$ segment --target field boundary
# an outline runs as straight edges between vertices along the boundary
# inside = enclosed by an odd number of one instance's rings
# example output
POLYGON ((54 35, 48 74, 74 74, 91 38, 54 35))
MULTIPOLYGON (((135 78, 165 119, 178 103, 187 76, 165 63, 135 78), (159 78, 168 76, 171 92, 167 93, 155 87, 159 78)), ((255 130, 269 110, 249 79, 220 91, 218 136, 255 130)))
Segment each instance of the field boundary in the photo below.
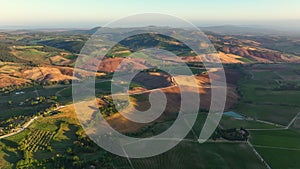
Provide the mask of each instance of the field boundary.
POLYGON ((256 155, 261 161, 262 162, 263 162, 267 169, 272 169, 270 166, 263 158, 256 150, 252 144, 248 141, 247 142, 247 143, 256 155))

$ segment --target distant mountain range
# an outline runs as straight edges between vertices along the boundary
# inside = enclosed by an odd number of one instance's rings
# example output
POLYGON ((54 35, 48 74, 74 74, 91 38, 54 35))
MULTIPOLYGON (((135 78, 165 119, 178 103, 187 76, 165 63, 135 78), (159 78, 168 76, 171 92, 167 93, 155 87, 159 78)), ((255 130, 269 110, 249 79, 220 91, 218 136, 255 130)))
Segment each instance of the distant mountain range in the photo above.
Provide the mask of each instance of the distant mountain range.
POLYGON ((203 27, 199 27, 202 31, 207 32, 211 32, 224 35, 248 35, 246 34, 253 35, 286 35, 293 32, 288 32, 270 28, 265 28, 257 26, 240 26, 228 25, 224 25, 222 26, 215 26, 203 27))
MULTIPOLYGON (((221 25, 217 26, 200 26, 199 29, 205 32, 209 32, 224 35, 271 35, 296 36, 294 35, 300 36, 300 29, 281 29, 277 27, 272 28, 271 26, 251 25, 244 26, 234 25, 221 25)), ((0 32, 19 33, 41 32, 64 32, 64 33, 68 32, 72 34, 87 34, 91 35, 95 33, 101 27, 99 26, 100 27, 95 27, 91 29, 87 29, 65 28, 52 28, 54 29, 48 28, 31 28, 21 29, 21 27, 4 27, 2 30, 0 27, 0 32)))

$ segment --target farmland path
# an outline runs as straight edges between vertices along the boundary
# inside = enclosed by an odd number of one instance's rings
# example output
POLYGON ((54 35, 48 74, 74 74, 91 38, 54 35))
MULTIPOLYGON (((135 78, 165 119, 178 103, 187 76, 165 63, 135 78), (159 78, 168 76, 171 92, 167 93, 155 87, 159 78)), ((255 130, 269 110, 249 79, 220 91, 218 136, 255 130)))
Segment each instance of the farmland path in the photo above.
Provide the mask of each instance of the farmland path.
POLYGON ((266 167, 266 168, 271 169, 272 169, 269 165, 262 157, 256 150, 252 144, 248 141, 247 142, 248 144, 255 154, 263 163, 266 167))
POLYGON ((271 146, 257 145, 253 145, 253 147, 265 148, 276 149, 287 150, 296 151, 300 151, 300 149, 298 148, 294 148, 280 147, 271 146))
POLYGON ((296 121, 298 117, 300 113, 300 112, 298 112, 288 125, 287 124, 286 129, 289 129, 291 125, 295 122, 295 119, 296 121))

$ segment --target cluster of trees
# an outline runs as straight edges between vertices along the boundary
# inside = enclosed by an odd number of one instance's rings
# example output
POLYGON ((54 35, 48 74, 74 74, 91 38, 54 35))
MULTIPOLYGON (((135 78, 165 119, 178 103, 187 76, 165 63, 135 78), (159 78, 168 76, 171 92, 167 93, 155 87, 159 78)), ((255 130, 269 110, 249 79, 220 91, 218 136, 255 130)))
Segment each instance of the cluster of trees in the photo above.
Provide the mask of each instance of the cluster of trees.
POLYGON ((21 116, 12 117, 6 120, 0 121, 0 125, 2 128, 0 131, 0 135, 4 135, 12 132, 17 128, 19 128, 27 122, 33 117, 29 116, 25 116, 21 115, 21 116))
POLYGON ((38 160, 31 158, 27 158, 23 159, 17 162, 16 167, 16 168, 21 169, 35 168, 42 165, 42 163, 38 162, 38 160))
POLYGON ((14 103, 12 100, 8 100, 7 103, 10 106, 14 105, 12 104, 17 104, 21 106, 27 105, 30 106, 30 105, 33 106, 43 103, 51 103, 53 104, 49 107, 51 108, 55 107, 58 103, 57 102, 57 96, 51 96, 47 97, 41 96, 39 96, 35 98, 28 98, 21 103, 23 104, 18 103, 14 103))
POLYGON ((25 88, 30 87, 38 83, 25 83, 21 85, 13 85, 1 88, 0 91, 1 92, 5 93, 6 94, 10 93, 11 92, 25 88))
MULTIPOLYGON (((99 106, 100 113, 101 113, 103 117, 108 117, 118 112, 118 110, 116 108, 112 99, 107 97, 102 97, 101 99, 106 102, 106 104, 101 106, 100 108, 99 106)), ((117 105, 119 109, 122 109, 128 106, 129 103, 126 101, 118 101, 118 105, 117 105)))
POLYGON ((222 129, 218 127, 212 136, 211 136, 213 140, 215 140, 221 138, 228 140, 235 141, 246 141, 248 140, 249 132, 245 129, 242 128, 238 129, 234 128, 230 129, 222 129))
POLYGON ((3 92, 4 94, 8 94, 17 90, 19 90, 35 86, 49 86, 58 84, 67 85, 68 85, 72 84, 72 80, 64 80, 60 81, 45 81, 37 82, 39 81, 34 81, 30 83, 26 83, 19 85, 13 85, 1 88, 0 87, 0 92, 3 92))
POLYGON ((97 160, 93 160, 81 159, 79 156, 75 155, 74 156, 64 155, 58 154, 50 160, 49 161, 52 165, 53 163, 53 168, 72 168, 76 169, 89 168, 93 169, 94 168, 98 168, 107 169, 112 168, 110 162, 104 162, 103 159, 108 159, 108 157, 102 157, 102 159, 97 160))

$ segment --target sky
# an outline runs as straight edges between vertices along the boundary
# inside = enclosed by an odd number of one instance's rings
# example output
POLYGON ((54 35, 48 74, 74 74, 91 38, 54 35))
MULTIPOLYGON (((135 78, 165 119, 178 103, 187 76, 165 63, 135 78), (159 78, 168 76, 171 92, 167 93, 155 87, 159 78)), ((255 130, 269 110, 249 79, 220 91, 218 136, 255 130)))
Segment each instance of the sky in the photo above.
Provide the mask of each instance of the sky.
POLYGON ((226 24, 253 25, 257 24, 260 25, 266 24, 273 25, 299 24, 300 28, 300 0, 1 0, 0 21, 0 28, 7 27, 51 27, 55 28, 74 27, 88 27, 101 26, 108 22, 122 17, 140 13, 162 13, 180 17, 185 19, 199 26, 204 25, 222 25, 226 24))

